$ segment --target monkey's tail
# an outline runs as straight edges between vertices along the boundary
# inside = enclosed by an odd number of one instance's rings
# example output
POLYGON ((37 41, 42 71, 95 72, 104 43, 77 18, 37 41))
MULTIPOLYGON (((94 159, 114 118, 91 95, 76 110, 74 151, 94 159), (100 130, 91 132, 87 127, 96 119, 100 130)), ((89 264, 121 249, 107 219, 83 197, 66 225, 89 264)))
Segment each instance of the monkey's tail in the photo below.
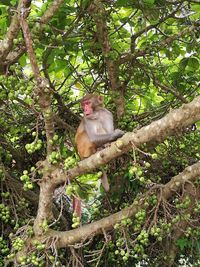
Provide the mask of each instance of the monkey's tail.
POLYGON ((102 185, 106 192, 108 192, 110 188, 110 185, 109 184, 107 175, 105 171, 102 171, 101 181, 102 185))

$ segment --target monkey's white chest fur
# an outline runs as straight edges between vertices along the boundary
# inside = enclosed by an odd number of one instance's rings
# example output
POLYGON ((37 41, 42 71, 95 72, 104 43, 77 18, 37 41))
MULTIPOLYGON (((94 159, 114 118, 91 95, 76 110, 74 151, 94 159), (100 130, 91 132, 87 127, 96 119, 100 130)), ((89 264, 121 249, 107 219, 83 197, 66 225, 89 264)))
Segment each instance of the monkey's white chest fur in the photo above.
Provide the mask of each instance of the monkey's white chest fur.
POLYGON ((97 121, 95 125, 95 132, 98 134, 105 134, 109 132, 107 131, 105 131, 107 130, 103 128, 103 123, 101 121, 97 121))
POLYGON ((106 109, 103 109, 97 112, 99 113, 98 118, 96 122, 96 133, 99 134, 103 134, 112 133, 114 131, 113 122, 113 118, 111 112, 106 109))

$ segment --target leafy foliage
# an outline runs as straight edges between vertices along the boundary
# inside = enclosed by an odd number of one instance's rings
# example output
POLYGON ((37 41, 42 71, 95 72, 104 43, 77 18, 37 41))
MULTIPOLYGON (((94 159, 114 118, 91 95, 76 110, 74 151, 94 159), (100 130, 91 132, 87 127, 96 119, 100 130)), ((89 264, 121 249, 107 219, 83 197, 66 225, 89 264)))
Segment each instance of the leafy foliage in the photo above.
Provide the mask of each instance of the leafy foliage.
MULTIPOLYGON (((75 166, 79 160, 74 143, 75 130, 79 124, 81 111, 79 101, 86 92, 104 94, 106 107, 114 114, 116 125, 126 131, 133 131, 162 117, 173 108, 177 108, 199 95, 200 64, 199 23, 200 8, 196 1, 182 1, 178 2, 157 0, 127 1, 123 0, 111 1, 94 1, 101 12, 92 14, 91 1, 64 1, 48 21, 44 18, 54 1, 32 1, 29 15, 27 19, 41 76, 47 80, 50 86, 46 93, 52 94, 51 107, 44 112, 40 104, 41 97, 29 57, 25 50, 25 38, 20 28, 8 34, 11 23, 17 11, 18 1, 11 1, 0 1, 0 107, 0 181, 1 185, 0 224, 2 235, 0 239, 0 266, 11 261, 17 266, 72 266, 79 258, 76 248, 72 247, 57 249, 55 239, 50 245, 42 241, 34 240, 29 253, 18 258, 19 263, 15 263, 15 255, 25 247, 29 247, 29 239, 34 237, 33 223, 38 211, 39 186, 44 175, 49 171, 48 166, 41 167, 41 162, 47 159, 52 168, 60 168, 66 171, 75 166), (44 122, 52 118, 55 132, 48 141, 48 128, 44 122), (122 96, 124 103, 120 106, 115 103, 122 96), (48 154, 48 143, 55 149, 48 154), (8 39, 11 43, 10 49, 6 53, 8 39), (120 117, 118 110, 121 106, 123 111, 120 117)), ((70 182, 62 191, 54 194, 54 214, 56 221, 51 218, 45 219, 40 227, 45 234, 52 228, 56 230, 68 230, 80 226, 80 219, 73 214, 71 204, 72 196, 79 196, 84 204, 82 223, 91 223, 125 208, 134 203, 136 206, 142 193, 145 197, 145 202, 134 218, 122 219, 120 223, 115 224, 113 232, 92 238, 90 242, 82 245, 85 258, 83 266, 173 266, 184 261, 196 267, 199 262, 199 247, 200 235, 199 214, 200 210, 199 177, 194 182, 196 192, 195 199, 187 185, 164 202, 160 199, 159 189, 182 171, 200 159, 200 122, 185 129, 177 129, 173 136, 161 142, 138 148, 109 163, 106 167, 112 189, 107 195, 101 187, 99 180, 102 171, 82 175, 70 182), (171 259, 173 265, 163 265, 171 259)))

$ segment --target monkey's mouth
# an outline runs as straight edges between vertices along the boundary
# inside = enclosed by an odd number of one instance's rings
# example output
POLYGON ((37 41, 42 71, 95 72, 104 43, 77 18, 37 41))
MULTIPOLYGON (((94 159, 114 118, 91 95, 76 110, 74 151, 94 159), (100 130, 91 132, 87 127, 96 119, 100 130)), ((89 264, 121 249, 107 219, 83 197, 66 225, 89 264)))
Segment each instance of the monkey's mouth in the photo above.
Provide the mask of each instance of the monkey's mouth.
POLYGON ((87 116, 91 115, 93 112, 93 110, 88 108, 86 109, 84 109, 84 115, 87 116))
POLYGON ((87 116, 91 115, 93 113, 89 112, 84 112, 84 115, 87 116))

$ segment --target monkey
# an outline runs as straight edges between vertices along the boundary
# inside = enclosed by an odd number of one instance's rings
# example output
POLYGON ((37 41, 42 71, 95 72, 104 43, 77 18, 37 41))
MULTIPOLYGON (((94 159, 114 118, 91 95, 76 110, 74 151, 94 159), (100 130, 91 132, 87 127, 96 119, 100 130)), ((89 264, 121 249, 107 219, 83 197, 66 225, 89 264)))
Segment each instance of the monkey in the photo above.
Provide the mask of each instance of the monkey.
MULTIPOLYGON (((83 159, 88 157, 95 153, 96 153, 97 149, 101 147, 105 144, 115 140, 120 137, 125 133, 119 129, 114 129, 113 116, 111 112, 107 109, 103 107, 104 97, 96 94, 88 94, 82 98, 81 102, 81 106, 83 110, 84 115, 77 130, 75 137, 75 142, 80 158, 83 159)), ((75 197, 73 201, 73 208, 75 213, 80 217, 81 215, 81 203, 79 199, 75 197)), ((109 185, 106 173, 103 172, 101 179, 102 186, 104 187, 105 191, 109 191, 109 185)))

